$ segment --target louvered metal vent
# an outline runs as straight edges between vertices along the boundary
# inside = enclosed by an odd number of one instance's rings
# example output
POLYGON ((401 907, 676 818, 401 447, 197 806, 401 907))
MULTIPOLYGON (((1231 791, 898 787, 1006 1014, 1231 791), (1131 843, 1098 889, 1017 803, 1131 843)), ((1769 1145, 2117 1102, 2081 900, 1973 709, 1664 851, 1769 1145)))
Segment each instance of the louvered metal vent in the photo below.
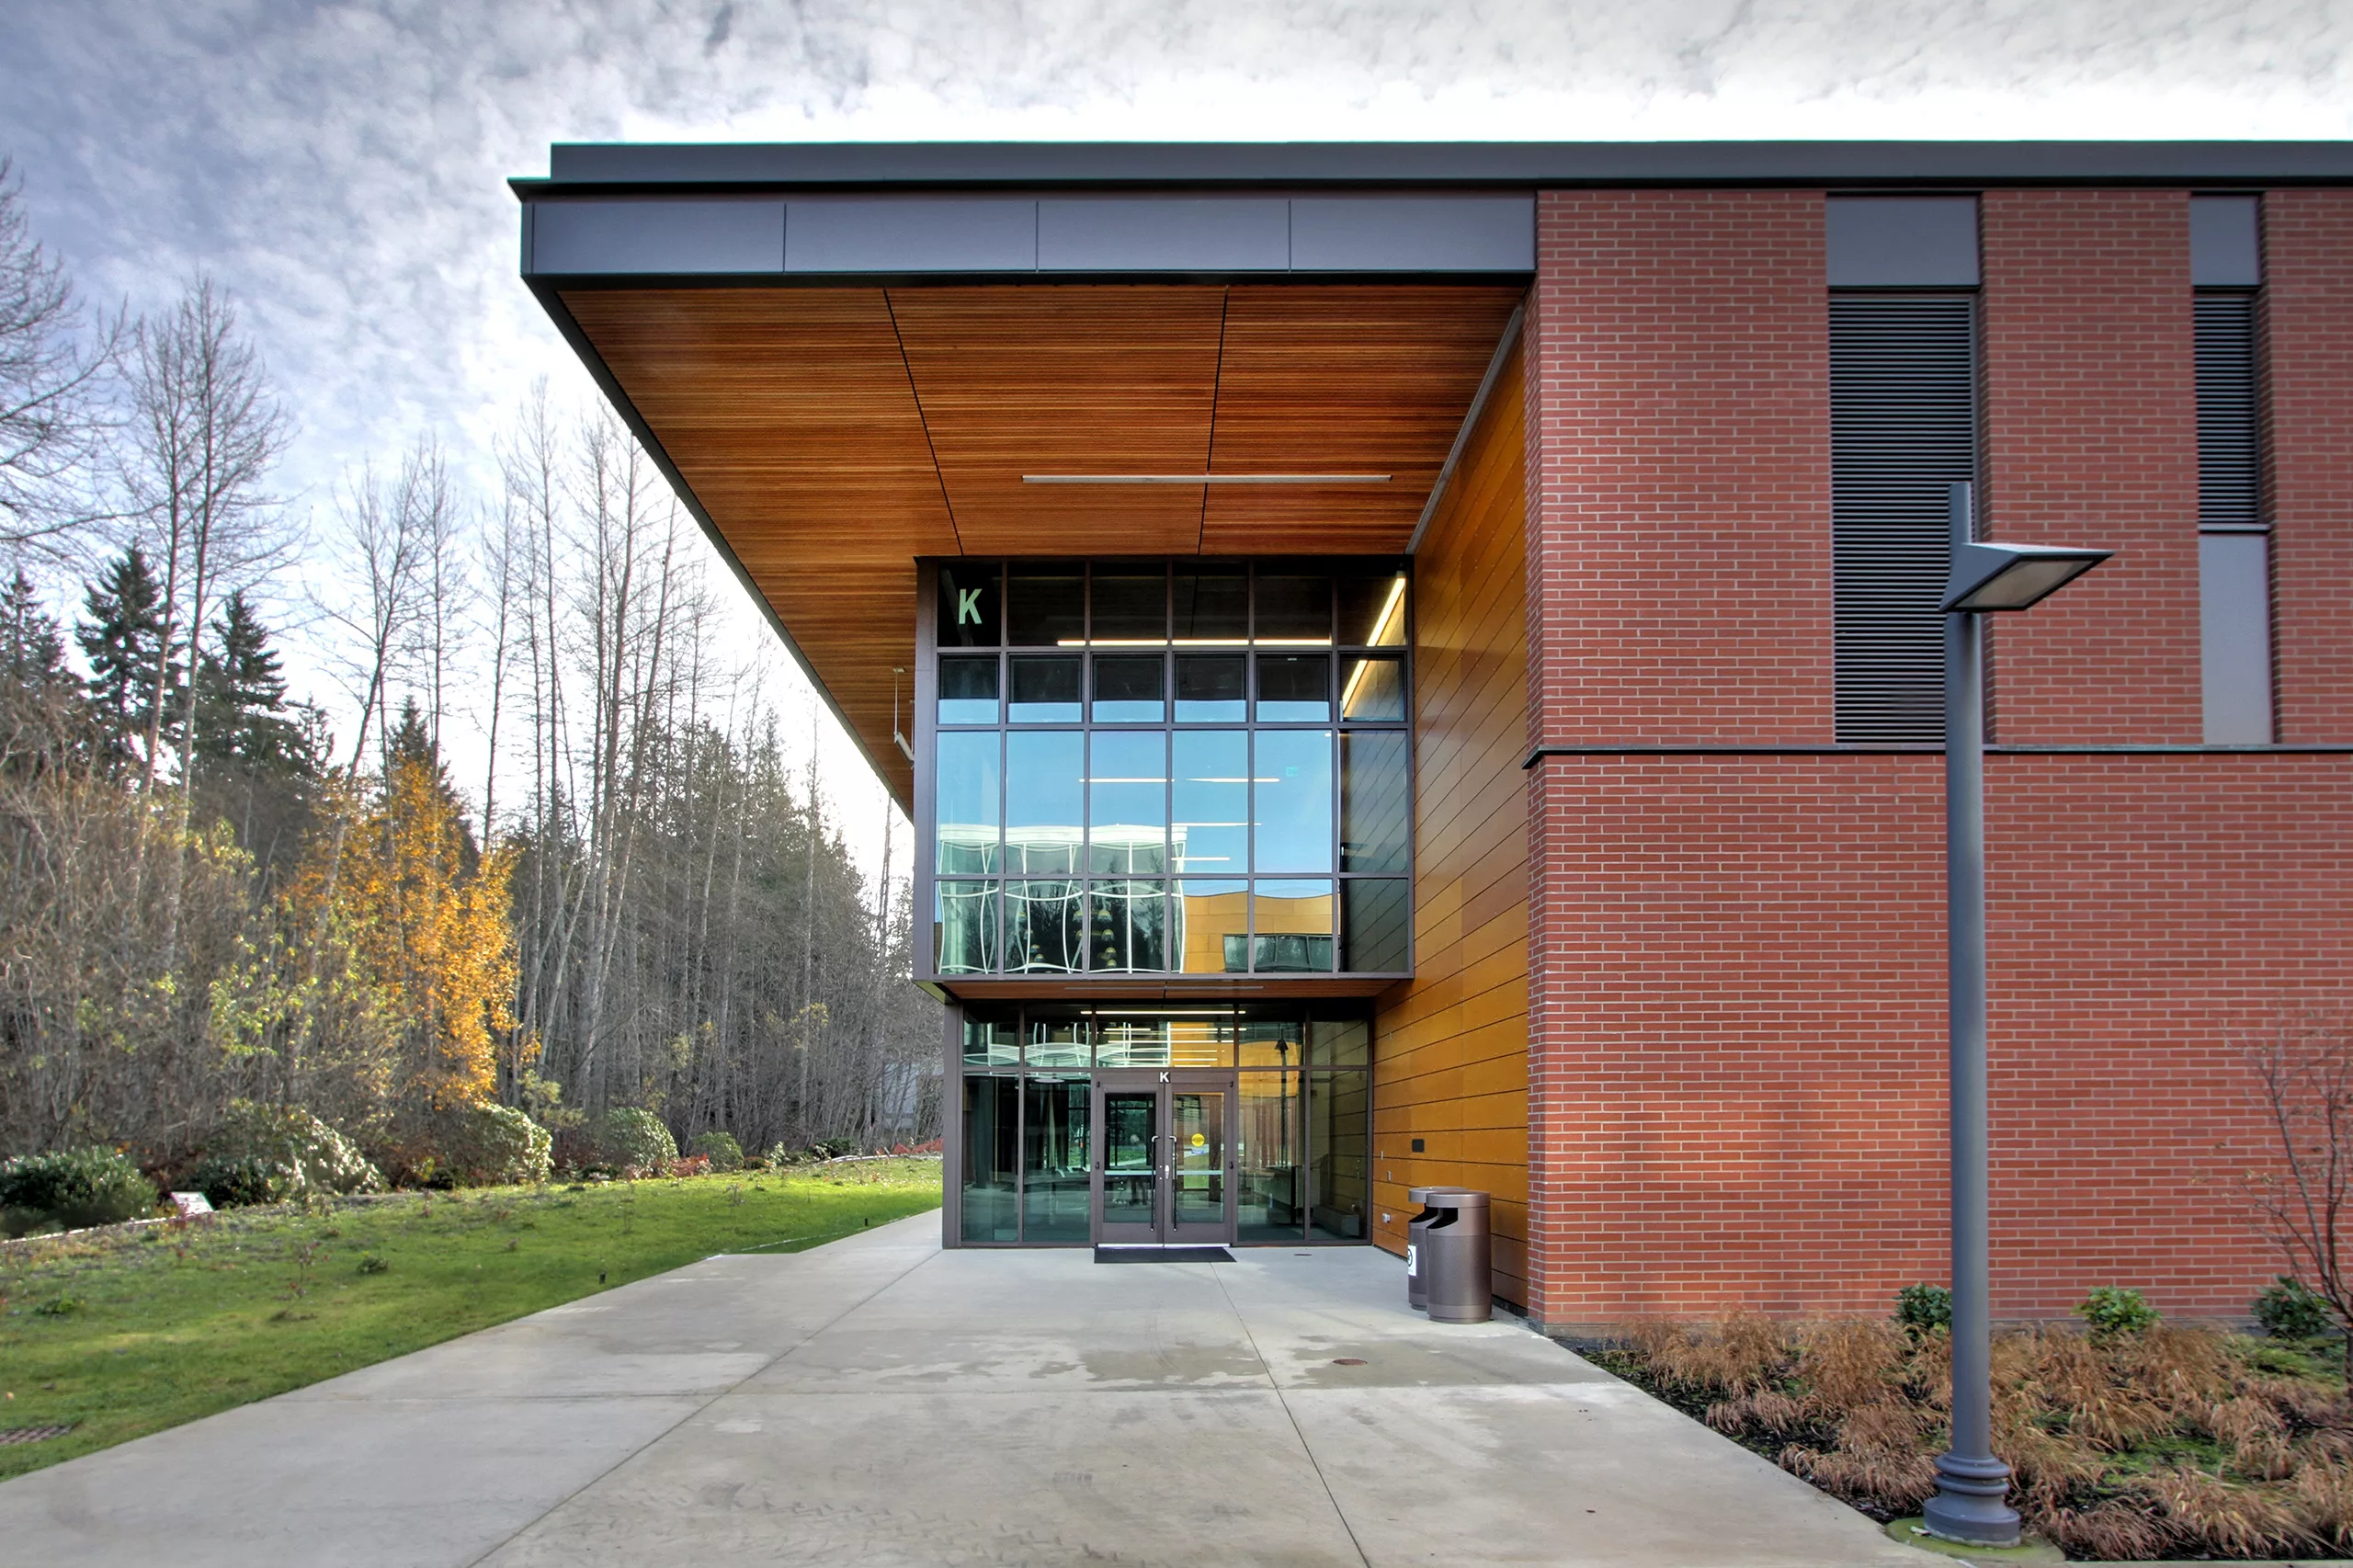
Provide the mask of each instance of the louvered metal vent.
POLYGON ((1833 293, 1830 301, 1834 560, 1836 734, 1841 742, 1935 742, 1942 739, 1943 625, 1938 605, 1949 560, 1948 486, 1975 479, 1974 300, 1968 296, 1857 293, 1833 293))
POLYGON ((2199 290, 2194 299, 2200 527, 2208 528, 2251 528, 2259 525, 2259 441, 2256 390, 2255 294, 2243 291, 2199 290))

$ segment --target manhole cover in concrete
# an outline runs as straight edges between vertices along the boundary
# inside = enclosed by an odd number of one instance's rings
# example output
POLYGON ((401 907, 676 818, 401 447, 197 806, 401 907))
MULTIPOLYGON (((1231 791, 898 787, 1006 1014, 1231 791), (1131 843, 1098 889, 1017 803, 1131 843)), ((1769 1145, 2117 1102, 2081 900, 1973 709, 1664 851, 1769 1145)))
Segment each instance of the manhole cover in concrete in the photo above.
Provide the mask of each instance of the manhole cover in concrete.
POLYGON ((56 1437, 72 1431, 74 1423, 6 1428, 0 1428, 0 1446, 33 1443, 56 1437))
POLYGON ((1346 1366, 1352 1367, 1368 1365, 1367 1359, 1356 1358, 1339 1358, 1334 1359, 1332 1364, 1339 1366, 1346 1366))

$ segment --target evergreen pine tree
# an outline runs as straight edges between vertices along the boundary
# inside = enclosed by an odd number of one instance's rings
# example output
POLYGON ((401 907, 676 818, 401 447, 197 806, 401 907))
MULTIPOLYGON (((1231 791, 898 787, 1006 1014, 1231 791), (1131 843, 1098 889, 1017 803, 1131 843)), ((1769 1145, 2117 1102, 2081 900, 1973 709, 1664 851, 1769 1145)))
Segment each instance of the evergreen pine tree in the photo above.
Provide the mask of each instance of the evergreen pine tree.
POLYGON ((73 754, 82 737, 80 684, 65 663, 63 638, 58 621, 42 609, 29 578, 20 569, 0 595, 0 767, 13 771, 58 766, 73 754))
POLYGON ((11 696, 46 701, 65 688, 73 678, 64 663, 64 645, 59 623, 41 608, 29 578, 20 568, 5 590, 0 590, 0 676, 11 696))
POLYGON ((231 593, 213 626, 214 645, 199 656, 196 751, 205 762, 308 774, 312 763, 302 726, 288 713, 280 657, 269 644, 269 632, 242 591, 231 593))
POLYGON ((181 669, 176 656, 166 661, 166 691, 154 690, 156 653, 163 633, 162 591, 142 549, 134 544, 105 569, 97 584, 88 586, 85 597, 87 618, 76 626, 76 638, 92 669, 88 688, 99 722, 119 756, 129 756, 133 738, 143 736, 159 698, 169 706, 180 687, 181 669))
POLYGON ((465 818, 463 805, 415 697, 406 698, 387 744, 383 786, 388 798, 399 792, 404 776, 413 770, 422 775, 424 786, 458 829, 463 867, 470 875, 479 858, 480 847, 465 818))

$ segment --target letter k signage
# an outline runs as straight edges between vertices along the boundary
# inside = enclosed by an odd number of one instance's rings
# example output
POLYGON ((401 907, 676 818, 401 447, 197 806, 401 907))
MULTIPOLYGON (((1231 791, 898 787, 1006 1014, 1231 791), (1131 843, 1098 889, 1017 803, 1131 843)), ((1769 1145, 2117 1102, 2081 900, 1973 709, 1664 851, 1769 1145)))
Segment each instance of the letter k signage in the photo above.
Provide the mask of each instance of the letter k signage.
POLYGON ((957 626, 961 627, 968 624, 976 627, 983 623, 978 600, 983 589, 958 589, 957 626))

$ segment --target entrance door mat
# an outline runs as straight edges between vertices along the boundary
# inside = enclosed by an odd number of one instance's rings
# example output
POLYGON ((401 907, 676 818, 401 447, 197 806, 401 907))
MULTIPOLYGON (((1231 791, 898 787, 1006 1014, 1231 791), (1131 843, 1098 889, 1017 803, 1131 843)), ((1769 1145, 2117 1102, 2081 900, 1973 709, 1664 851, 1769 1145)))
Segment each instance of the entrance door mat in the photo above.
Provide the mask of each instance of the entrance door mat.
POLYGON ((1094 1261, 1098 1264, 1157 1263, 1231 1263, 1235 1260, 1225 1247, 1218 1245, 1117 1245, 1095 1247, 1094 1261))

